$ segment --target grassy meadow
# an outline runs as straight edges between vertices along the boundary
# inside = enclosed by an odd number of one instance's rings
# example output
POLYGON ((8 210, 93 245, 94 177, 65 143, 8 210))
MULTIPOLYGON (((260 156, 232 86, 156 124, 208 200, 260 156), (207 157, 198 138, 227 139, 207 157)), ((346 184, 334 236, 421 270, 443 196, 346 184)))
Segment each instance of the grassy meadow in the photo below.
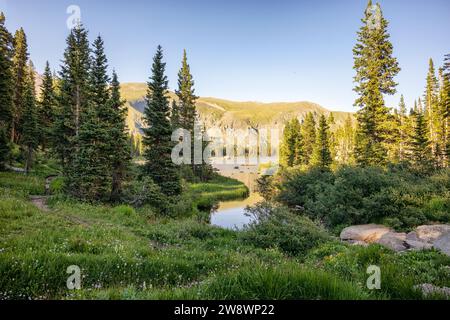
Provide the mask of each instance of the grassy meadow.
MULTIPOLYGON (((135 209, 126 205, 112 206, 80 203, 59 195, 48 198, 48 210, 39 210, 29 199, 30 195, 44 194, 44 178, 42 174, 0 173, 0 299, 390 299, 417 299, 426 298, 413 286, 422 283, 431 283, 441 286, 450 286, 450 258, 435 251, 409 252, 399 255, 379 246, 355 247, 340 243, 320 231, 309 229, 287 230, 280 225, 275 229, 269 224, 240 231, 227 230, 209 225, 194 215, 176 219, 159 217, 149 208, 135 209), (367 265, 376 263, 382 268, 382 290, 368 290, 365 285, 367 265), (67 290, 67 267, 72 265, 80 266, 82 278, 82 290, 67 290), (291 251, 286 244, 307 238, 320 240, 300 251, 291 251), (271 235, 271 244, 264 243, 257 235, 271 235)), ((237 182, 220 178, 216 182, 189 185, 190 193, 196 194, 197 199, 229 199, 243 196, 247 189, 237 182)))

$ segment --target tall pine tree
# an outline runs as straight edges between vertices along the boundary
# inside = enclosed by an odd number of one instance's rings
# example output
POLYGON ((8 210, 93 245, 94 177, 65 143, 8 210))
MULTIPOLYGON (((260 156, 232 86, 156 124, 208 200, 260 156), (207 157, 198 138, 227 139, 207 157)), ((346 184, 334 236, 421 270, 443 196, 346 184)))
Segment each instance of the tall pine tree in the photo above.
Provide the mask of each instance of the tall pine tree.
POLYGON ((312 155, 315 143, 316 137, 316 123, 313 112, 309 112, 306 116, 302 125, 301 135, 303 138, 303 164, 308 165, 310 164, 310 160, 312 155))
POLYGON ((36 102, 34 67, 30 61, 26 75, 25 82, 22 119, 21 123, 23 127, 21 129, 22 134, 21 137, 21 144, 24 150, 25 156, 25 172, 28 173, 32 166, 34 152, 38 145, 39 141, 38 120, 38 116, 36 102))
POLYGON ((16 31, 14 38, 13 74, 14 87, 11 132, 11 139, 15 144, 20 142, 22 123, 22 115, 24 111, 25 97, 25 92, 27 83, 27 74, 28 50, 27 39, 24 30, 21 28, 16 31))
POLYGON ((311 165, 323 169, 328 169, 332 162, 331 154, 330 150, 329 141, 329 126, 326 118, 324 115, 320 115, 319 124, 316 137, 316 140, 311 160, 311 165))
POLYGON ((67 47, 64 53, 64 58, 61 66, 59 87, 57 117, 53 132, 54 148, 60 159, 63 167, 63 172, 67 179, 70 186, 70 177, 72 173, 72 164, 78 148, 76 144, 80 126, 80 120, 82 112, 87 109, 89 103, 90 87, 89 83, 90 61, 90 52, 87 32, 82 25, 79 25, 72 29, 66 41, 67 47))
POLYGON ((424 114, 422 109, 420 105, 415 107, 411 116, 413 117, 413 132, 411 138, 410 146, 411 152, 411 161, 415 169, 422 173, 428 172, 431 166, 431 160, 430 162, 431 155, 429 143, 427 136, 427 126, 424 114))
POLYGON ((172 128, 169 118, 170 114, 169 101, 167 96, 168 86, 168 81, 165 72, 165 64, 163 61, 163 49, 158 45, 157 51, 153 59, 152 74, 148 83, 147 101, 147 105, 144 111, 144 119, 147 125, 144 130, 144 137, 143 142, 146 149, 144 153, 146 161, 144 168, 146 175, 152 178, 155 183, 160 186, 163 193, 170 196, 181 194, 181 183, 178 169, 172 161, 171 154, 174 144, 171 140, 172 128))
POLYGON ((49 145, 51 140, 51 136, 55 115, 55 110, 57 102, 55 93, 54 88, 54 82, 53 78, 48 61, 47 61, 45 69, 41 86, 40 100, 38 104, 38 113, 40 133, 39 137, 40 139, 40 144, 43 150, 45 151, 49 145))
POLYGON ((109 81, 110 81, 107 71, 107 60, 104 50, 104 44, 102 39, 99 35, 94 42, 93 47, 93 56, 91 60, 91 65, 89 77, 89 93, 87 107, 81 111, 79 133, 76 140, 77 148, 74 164, 74 170, 73 179, 75 195, 85 200, 92 201, 104 201, 109 199, 111 187, 112 171, 112 161, 111 148, 112 144, 111 125, 112 109, 110 105, 109 81))
POLYGON ((426 88, 424 97, 425 107, 425 120, 427 124, 428 141, 430 142, 430 146, 432 154, 435 159, 439 159, 440 150, 438 140, 439 112, 438 87, 438 80, 435 72, 434 63, 432 59, 430 59, 428 72, 426 80, 426 88))
POLYGON ((283 139, 280 148, 280 164, 284 167, 290 167, 303 164, 303 140, 301 134, 301 126, 299 121, 296 117, 286 123, 283 133, 283 139))
POLYGON ((112 158, 112 183, 110 200, 113 202, 119 201, 123 192, 123 183, 126 177, 127 170, 131 161, 126 124, 127 109, 124 107, 125 101, 121 99, 120 90, 120 84, 117 75, 114 71, 111 84, 111 95, 109 103, 111 110, 111 151, 110 155, 112 158))
POLYGON ((12 36, 5 27, 5 17, 2 11, 0 12, 0 170, 4 169, 10 153, 9 139, 12 121, 12 98, 13 94, 12 77, 12 55, 13 51, 12 46, 12 36))
POLYGON ((387 153, 385 144, 389 129, 388 120, 389 110, 385 105, 383 95, 387 94, 391 95, 396 93, 394 78, 400 70, 397 60, 393 56, 393 47, 389 39, 389 35, 387 31, 388 23, 383 16, 379 3, 374 6, 370 0, 362 20, 363 26, 359 29, 357 43, 353 49, 354 59, 354 68, 356 72, 354 79, 356 86, 353 90, 359 95, 354 105, 360 108, 357 113, 358 123, 356 141, 356 154, 357 162, 361 165, 382 165, 386 163, 387 153))

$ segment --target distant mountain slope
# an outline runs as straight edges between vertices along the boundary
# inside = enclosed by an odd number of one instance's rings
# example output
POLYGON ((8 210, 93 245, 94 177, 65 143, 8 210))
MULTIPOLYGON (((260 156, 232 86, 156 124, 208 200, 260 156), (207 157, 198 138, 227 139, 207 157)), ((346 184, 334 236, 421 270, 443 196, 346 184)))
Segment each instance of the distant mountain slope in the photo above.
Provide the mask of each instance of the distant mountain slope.
MULTIPOLYGON (((302 120, 308 112, 312 112, 318 115, 323 114, 329 115, 330 111, 319 105, 311 102, 276 102, 272 103, 250 102, 240 102, 208 97, 200 97, 197 101, 197 107, 201 120, 205 123, 207 127, 233 128, 238 129, 246 128, 250 126, 257 127, 284 124, 287 120, 297 117, 302 120)), ((142 113, 146 104, 144 99, 148 86, 144 83, 123 83, 121 87, 122 97, 127 100, 128 112, 128 117, 127 122, 128 126, 133 133, 138 133, 143 126, 142 117, 142 113)), ((341 124, 350 112, 332 112, 337 125, 341 124)), ((169 92, 170 99, 176 99, 175 93, 169 92)))

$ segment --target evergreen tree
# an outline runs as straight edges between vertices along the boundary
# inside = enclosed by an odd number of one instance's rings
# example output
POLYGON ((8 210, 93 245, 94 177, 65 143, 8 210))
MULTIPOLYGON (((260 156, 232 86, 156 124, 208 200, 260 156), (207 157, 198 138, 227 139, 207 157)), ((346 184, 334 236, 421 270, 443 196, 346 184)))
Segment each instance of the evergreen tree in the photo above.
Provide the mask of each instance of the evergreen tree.
POLYGON ((429 61, 429 68, 426 80, 426 89, 424 97, 425 107, 425 120, 428 127, 427 131, 428 135, 428 139, 433 156, 437 159, 439 158, 439 153, 440 153, 438 141, 437 127, 439 126, 439 116, 438 87, 438 82, 435 71, 434 64, 432 58, 429 61))
POLYGON ((420 106, 415 108, 412 114, 414 125, 414 130, 411 139, 411 158, 413 166, 421 173, 427 172, 430 168, 430 152, 429 141, 427 137, 427 126, 422 108, 420 106))
POLYGON ((62 163, 64 175, 68 178, 68 186, 71 182, 70 176, 72 173, 72 162, 77 152, 77 138, 79 131, 81 114, 88 108, 90 91, 89 79, 90 65, 90 53, 87 32, 82 25, 79 25, 72 29, 66 41, 67 47, 64 53, 64 57, 60 73, 57 115, 53 134, 54 148, 62 163))
POLYGON ((0 13, 0 170, 4 169, 4 167, 9 157, 10 149, 8 134, 11 129, 12 115, 12 98, 13 94, 12 77, 12 36, 5 27, 5 17, 2 11, 0 13))
POLYGON ((11 140, 15 143, 19 143, 21 135, 22 121, 22 116, 24 111, 25 97, 25 92, 27 83, 27 74, 28 50, 27 39, 24 30, 21 28, 16 31, 14 38, 13 74, 13 81, 14 85, 13 100, 12 118, 11 129, 11 140))
MULTIPOLYGON (((89 201, 109 200, 111 196, 113 174, 112 163, 121 158, 122 154, 122 150, 117 150, 115 147, 121 137, 116 134, 115 128, 112 124, 116 117, 117 109, 113 107, 113 103, 110 96, 109 87, 109 77, 107 74, 107 60, 104 50, 104 44, 101 37, 97 37, 93 45, 94 48, 89 78, 89 86, 90 88, 88 105, 81 115, 81 123, 77 140, 78 149, 74 163, 73 185, 74 195, 89 201)), ((125 139, 123 152, 128 153, 126 149, 126 139, 125 139)), ((120 192, 117 188, 114 192, 120 192)))
POLYGON ((176 101, 174 100, 172 100, 171 110, 170 117, 171 122, 173 130, 175 130, 181 128, 180 115, 180 109, 176 101))
POLYGON ((47 61, 43 77, 41 88, 40 100, 38 104, 38 113, 40 133, 40 145, 45 152, 51 140, 51 136, 55 114, 56 103, 57 104, 54 88, 54 82, 53 78, 48 61, 47 61))
POLYGON ((9 141, 6 129, 6 127, 0 126, 0 171, 4 170, 10 154, 10 150, 9 141))
POLYGON ((296 117, 286 123, 283 133, 283 139, 280 148, 280 164, 284 167, 290 167, 302 164, 303 160, 303 143, 301 133, 301 126, 299 121, 296 117))
POLYGON ((144 154, 146 161, 144 169, 146 174, 160 187, 163 193, 170 196, 181 194, 181 184, 178 169, 172 161, 171 156, 171 152, 174 144, 171 140, 172 128, 169 118, 170 114, 169 101, 167 96, 168 86, 168 81, 165 75, 165 64, 163 61, 163 52, 161 46, 158 46, 157 51, 153 59, 152 71, 152 75, 148 84, 147 101, 147 105, 144 111, 144 119, 147 125, 144 130, 144 137, 143 142, 146 149, 144 154))
POLYGON ((316 142, 314 147, 313 154, 311 160, 311 165, 324 169, 328 169, 332 162, 331 154, 329 144, 329 128, 326 117, 322 114, 319 121, 319 126, 317 131, 316 142))
POLYGON ((303 164, 308 165, 310 164, 311 156, 313 152, 314 147, 316 138, 316 124, 315 119, 313 113, 309 112, 306 116, 302 125, 301 135, 303 138, 303 164))
POLYGON ((445 138, 445 162, 446 167, 450 167, 450 54, 445 56, 443 74, 443 92, 444 90, 442 101, 443 106, 442 107, 445 120, 445 133, 446 131, 445 138))
POLYGON ((389 128, 388 121, 389 110, 385 105, 383 95, 387 94, 391 95, 396 93, 394 78, 400 70, 397 60, 392 56, 393 48, 387 32, 388 22, 383 16, 379 4, 374 5, 369 1, 363 20, 363 25, 358 33, 358 40, 353 50, 354 58, 354 68, 356 72, 354 79, 356 86, 353 90, 359 95, 354 105, 358 107, 357 118, 358 122, 356 140, 356 154, 357 162, 361 165, 380 165, 386 162, 387 153, 385 143, 389 128))
POLYGON ((193 132, 196 119, 197 121, 197 113, 195 104, 196 102, 197 96, 195 96, 194 83, 189 64, 187 62, 187 58, 186 49, 183 52, 182 66, 178 74, 178 89, 175 91, 179 101, 179 115, 181 127, 186 130, 193 132))
POLYGON ((350 164, 354 162, 353 152, 354 148, 354 129, 351 115, 348 115, 344 122, 344 124, 336 130, 336 148, 335 153, 336 157, 336 161, 341 164, 350 164))
POLYGON ((32 166, 33 154, 39 143, 38 118, 36 103, 35 82, 34 69, 32 63, 30 62, 25 80, 25 86, 23 99, 22 129, 21 144, 24 148, 26 161, 25 166, 25 172, 28 173, 32 166))
POLYGON ((398 158, 400 162, 405 161, 406 157, 406 147, 408 143, 408 129, 407 110, 403 94, 401 96, 397 113, 398 115, 398 158))
POLYGON ((123 182, 126 177, 126 172, 129 167, 131 158, 130 155, 130 149, 128 143, 128 137, 126 123, 127 109, 124 107, 125 101, 121 99, 120 90, 120 84, 117 75, 114 71, 111 84, 111 97, 109 103, 112 109, 111 126, 111 146, 112 146, 110 155, 112 158, 112 183, 110 200, 114 202, 119 200, 123 191, 123 182))

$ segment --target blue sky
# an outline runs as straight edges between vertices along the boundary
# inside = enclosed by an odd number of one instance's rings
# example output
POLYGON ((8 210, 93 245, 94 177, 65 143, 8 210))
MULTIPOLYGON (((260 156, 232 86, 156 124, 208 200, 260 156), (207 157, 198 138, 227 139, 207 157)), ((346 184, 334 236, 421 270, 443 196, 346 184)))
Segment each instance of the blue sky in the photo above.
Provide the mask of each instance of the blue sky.
MULTIPOLYGON (((143 82, 149 78, 152 57, 158 44, 164 47, 170 88, 174 88, 183 48, 188 51, 188 57, 196 84, 197 94, 235 100, 270 101, 313 101, 333 110, 354 111, 353 66, 352 50, 367 0, 325 0, 321 1, 209 0, 126 0, 0 0, 0 8, 6 15, 8 28, 13 31, 22 26, 28 35, 31 57, 40 73, 48 59, 53 69, 58 69, 65 45, 65 39, 69 31, 66 26, 68 6, 74 4, 80 7, 82 21, 89 30, 91 40, 99 34, 104 38, 110 65, 116 69, 122 82, 143 82)), ((403 69, 397 78, 399 93, 404 93, 408 105, 423 92, 429 57, 433 58, 438 66, 442 64, 444 54, 450 53, 450 0, 381 0, 381 5, 385 16, 390 22, 389 30, 394 47, 394 53, 403 69)), ((399 94, 385 99, 390 106, 397 106, 399 98, 399 94)))

